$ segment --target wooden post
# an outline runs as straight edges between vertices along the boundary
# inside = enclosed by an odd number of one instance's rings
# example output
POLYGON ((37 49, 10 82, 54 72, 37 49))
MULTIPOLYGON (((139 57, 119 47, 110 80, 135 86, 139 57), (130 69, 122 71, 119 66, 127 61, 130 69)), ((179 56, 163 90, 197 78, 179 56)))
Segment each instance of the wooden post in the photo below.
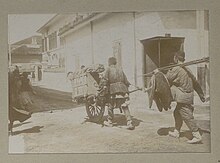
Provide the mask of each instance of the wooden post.
POLYGON ((11 51, 11 44, 9 42, 8 46, 8 50, 9 60, 9 66, 13 65, 12 64, 12 60, 11 51))
POLYGON ((159 39, 158 44, 158 55, 159 63, 158 61, 159 66, 157 67, 161 67, 160 63, 161 65, 161 57, 160 50, 161 52, 160 48, 161 44, 160 43, 161 39, 159 39))
POLYGON ((92 60, 92 64, 94 64, 95 63, 94 56, 93 41, 93 23, 91 20, 90 24, 91 30, 91 50, 92 60))
MULTIPOLYGON (((197 28, 197 33, 198 47, 199 45, 198 50, 198 55, 197 57, 199 58, 207 56, 205 54, 205 47, 204 30, 205 26, 204 21, 204 11, 202 10, 198 10, 197 12, 196 10, 196 14, 197 20, 196 18, 197 28)), ((197 69, 197 76, 199 83, 201 86, 205 94, 206 92, 206 75, 205 64, 201 63, 203 64, 198 64, 197 69)))
MULTIPOLYGON (((144 47, 143 43, 141 43, 142 57, 142 71, 144 75, 146 73, 146 69, 145 71, 146 67, 146 59, 144 51, 144 47)), ((145 76, 142 76, 143 86, 144 89, 145 87, 145 76)))
POLYGON ((46 39, 46 43, 47 47, 46 45, 46 51, 49 51, 49 37, 47 35, 46 39))
POLYGON ((57 43, 57 48, 61 47, 60 46, 60 35, 59 37, 58 32, 56 32, 56 36, 57 40, 56 39, 57 43))
POLYGON ((136 63, 137 65, 136 61, 137 63, 136 54, 136 31, 135 24, 136 26, 135 21, 135 12, 133 12, 133 23, 134 21, 133 26, 133 32, 134 46, 134 82, 136 87, 137 85, 137 66, 136 63))
POLYGON ((8 30, 8 52, 9 66, 13 65, 12 64, 12 59, 11 56, 12 58, 11 53, 11 49, 10 36, 10 30, 8 30))

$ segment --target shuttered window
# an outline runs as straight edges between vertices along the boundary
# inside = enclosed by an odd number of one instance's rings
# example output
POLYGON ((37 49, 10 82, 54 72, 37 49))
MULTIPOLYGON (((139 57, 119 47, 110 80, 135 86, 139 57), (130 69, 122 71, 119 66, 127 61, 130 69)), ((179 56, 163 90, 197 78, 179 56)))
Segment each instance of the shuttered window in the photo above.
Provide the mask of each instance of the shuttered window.
POLYGON ((49 35, 49 50, 51 50, 57 48, 57 33, 55 32, 49 35))

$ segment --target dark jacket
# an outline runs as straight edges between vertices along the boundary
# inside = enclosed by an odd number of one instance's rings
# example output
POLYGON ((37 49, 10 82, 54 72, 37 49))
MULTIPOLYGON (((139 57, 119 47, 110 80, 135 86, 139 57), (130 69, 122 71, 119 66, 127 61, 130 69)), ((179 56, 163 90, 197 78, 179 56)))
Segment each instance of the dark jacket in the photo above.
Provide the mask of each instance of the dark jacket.
POLYGON ((26 120, 31 117, 31 113, 27 111, 23 110, 23 109, 20 104, 19 98, 19 94, 21 89, 21 80, 17 74, 15 73, 9 73, 9 108, 8 106, 9 112, 8 111, 9 117, 9 119, 11 124, 13 124, 13 122, 17 120, 21 122, 25 121, 26 120))
POLYGON ((32 87, 30 83, 30 80, 26 77, 21 77, 21 81, 22 83, 21 87, 21 91, 31 91, 32 92, 33 91, 32 87))
POLYGON ((122 69, 123 68, 120 68, 115 65, 112 65, 108 67, 105 72, 104 77, 104 78, 107 82, 108 88, 109 88, 109 92, 111 95, 114 94, 123 94, 128 93, 128 88, 130 84, 130 83, 127 79, 127 78, 122 69))

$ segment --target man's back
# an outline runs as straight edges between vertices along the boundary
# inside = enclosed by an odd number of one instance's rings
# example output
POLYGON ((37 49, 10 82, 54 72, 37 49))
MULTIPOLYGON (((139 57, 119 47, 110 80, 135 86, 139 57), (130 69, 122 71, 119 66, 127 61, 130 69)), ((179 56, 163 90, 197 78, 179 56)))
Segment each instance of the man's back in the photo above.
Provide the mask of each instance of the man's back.
POLYGON ((125 93, 129 92, 128 91, 128 87, 130 84, 127 79, 126 75, 124 74, 123 70, 115 65, 110 65, 112 66, 109 66, 106 70, 104 77, 108 82, 109 86, 110 94, 125 93))
MULTIPOLYGON (((193 83, 191 77, 189 76, 187 71, 183 68, 179 66, 177 67, 175 67, 166 74, 167 78, 172 86, 173 85, 174 85, 180 89, 184 92, 188 93, 193 92, 193 83)), ((190 71, 189 69, 186 70, 190 71)))
POLYGON ((108 67, 106 71, 106 74, 104 75, 107 75, 108 80, 110 84, 118 82, 122 82, 127 85, 128 83, 127 78, 124 73, 122 69, 118 67, 114 66, 116 65, 112 65, 108 67))

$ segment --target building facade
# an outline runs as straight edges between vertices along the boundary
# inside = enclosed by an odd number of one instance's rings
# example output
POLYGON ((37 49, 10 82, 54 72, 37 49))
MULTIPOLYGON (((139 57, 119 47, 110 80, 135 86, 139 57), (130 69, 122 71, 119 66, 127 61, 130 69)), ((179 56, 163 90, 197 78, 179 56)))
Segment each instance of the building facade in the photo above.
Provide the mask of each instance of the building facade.
POLYGON ((20 72, 25 72, 34 73, 36 78, 35 77, 36 80, 35 81, 41 80, 42 75, 41 74, 41 70, 42 64, 41 66, 42 58, 42 37, 40 36, 31 36, 31 37, 21 40, 9 46, 10 50, 9 51, 9 65, 17 65, 19 68, 20 72))
MULTIPOLYGON (((61 73, 66 73, 70 71, 74 71, 82 65, 87 66, 98 63, 107 65, 107 59, 111 56, 115 56, 119 64, 124 70, 132 84, 138 86, 142 86, 146 85, 146 78, 142 75, 147 73, 158 67, 169 65, 172 60, 172 53, 179 50, 184 50, 186 54, 186 61, 203 58, 209 56, 208 47, 208 11, 172 11, 170 12, 141 12, 107 13, 81 13, 62 15, 56 15, 37 31, 42 34, 43 42, 43 60, 49 69, 59 69, 61 73)), ((207 89, 206 82, 207 76, 204 69, 208 65, 202 64, 191 66, 191 68, 201 79, 204 89, 207 89)))
POLYGON ((11 62, 12 64, 27 63, 32 63, 36 62, 40 63, 42 60, 42 43, 41 36, 32 36, 30 37, 12 44, 10 47, 11 49, 11 62))

